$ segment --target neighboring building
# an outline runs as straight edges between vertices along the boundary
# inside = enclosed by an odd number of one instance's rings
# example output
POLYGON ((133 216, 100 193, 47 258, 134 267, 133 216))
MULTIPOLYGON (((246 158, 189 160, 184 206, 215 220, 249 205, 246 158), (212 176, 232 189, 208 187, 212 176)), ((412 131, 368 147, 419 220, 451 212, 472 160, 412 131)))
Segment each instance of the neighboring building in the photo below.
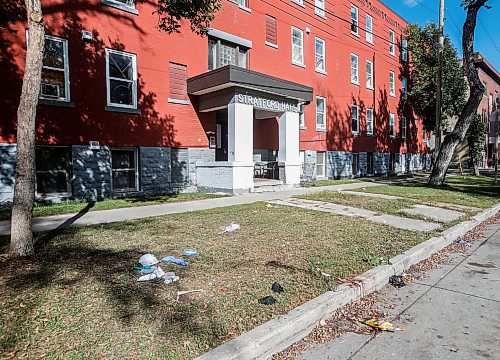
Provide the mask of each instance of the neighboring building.
MULTIPOLYGON (((405 101, 407 83, 400 70, 408 63, 406 42, 401 36, 407 22, 380 1, 344 0, 335 2, 292 0, 253 0, 223 1, 223 7, 211 25, 208 37, 197 36, 184 25, 180 34, 168 35, 158 30, 154 6, 146 2, 135 5, 133 0, 68 0, 63 3, 53 0, 44 0, 43 5, 47 33, 42 84, 38 111, 36 163, 37 195, 43 197, 102 198, 112 196, 151 194, 198 188, 211 191, 246 192, 254 190, 254 177, 264 176, 274 178, 289 186, 296 186, 301 179, 335 178, 395 174, 421 170, 429 162, 422 124, 405 101)), ((18 24, 16 33, 2 32, 0 46, 1 122, 0 144, 1 178, 0 201, 9 201, 12 195, 16 147, 16 113, 21 90, 27 35, 24 24, 18 24)))

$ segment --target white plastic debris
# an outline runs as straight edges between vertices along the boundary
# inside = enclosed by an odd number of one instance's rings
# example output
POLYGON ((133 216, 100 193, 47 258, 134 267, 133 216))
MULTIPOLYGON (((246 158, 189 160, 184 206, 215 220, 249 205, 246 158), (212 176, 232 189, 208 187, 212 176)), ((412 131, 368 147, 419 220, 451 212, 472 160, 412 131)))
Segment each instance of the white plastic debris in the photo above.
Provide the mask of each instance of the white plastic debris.
POLYGON ((224 228, 223 228, 222 232, 218 233, 221 234, 228 233, 232 233, 240 229, 240 224, 239 224, 232 222, 232 223, 224 228))
POLYGON ((147 253, 149 254, 144 254, 144 255, 140 257, 139 262, 141 265, 146 266, 151 266, 156 264, 159 263, 159 260, 152 254, 147 253))
POLYGON ((154 280, 154 279, 161 278, 165 275, 165 272, 160 268, 162 267, 158 267, 152 272, 141 276, 136 280, 139 282, 154 280))
POLYGON ((181 291, 177 291, 177 296, 176 300, 178 301, 180 297, 181 296, 192 293, 196 293, 197 292, 202 293, 203 291, 203 289, 200 289, 196 290, 181 291))

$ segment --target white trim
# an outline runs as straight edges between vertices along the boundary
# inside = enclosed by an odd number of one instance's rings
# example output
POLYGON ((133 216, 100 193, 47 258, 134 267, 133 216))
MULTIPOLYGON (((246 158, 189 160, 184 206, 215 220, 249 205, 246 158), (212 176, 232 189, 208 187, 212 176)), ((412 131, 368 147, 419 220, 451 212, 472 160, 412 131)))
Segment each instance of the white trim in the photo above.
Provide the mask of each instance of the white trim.
POLYGON ((368 43, 373 45, 374 43, 373 38, 374 40, 373 27, 373 18, 370 14, 366 14, 365 25, 366 31, 365 38, 368 43), (368 19, 371 19, 370 25, 371 23, 371 25, 369 29, 368 23, 368 19))
POLYGON ((237 45, 240 45, 249 49, 251 49, 253 45, 252 41, 223 31, 217 29, 211 28, 208 31, 208 35, 237 45))
POLYGON ((317 151, 316 154, 316 164, 315 162, 316 168, 316 178, 325 179, 327 178, 326 169, 326 151, 317 151), (323 164, 318 164, 318 155, 322 154, 322 163, 323 164), (320 165, 322 168, 323 175, 318 175, 318 167, 320 165))
POLYGON ((395 138, 396 136, 395 119, 395 115, 394 113, 390 113, 389 116, 389 135, 391 138, 395 138), (392 132, 393 134, 390 133, 392 132))
POLYGON ((326 130, 326 125, 327 109, 326 98, 322 96, 316 96, 315 100, 316 110, 316 116, 315 120, 316 126, 316 130, 318 130, 322 131, 326 130), (319 124, 318 123, 318 99, 322 100, 324 109, 322 114, 323 120, 323 125, 319 124))
POLYGON ((169 97, 167 101, 170 103, 186 105, 189 105, 190 103, 190 101, 188 100, 172 98, 169 97))
POLYGON ((294 64, 300 66, 305 67, 304 60, 304 31, 294 26, 291 26, 291 56, 292 64, 294 64), (301 62, 294 60, 294 48, 295 46, 299 47, 293 43, 294 35, 293 36, 294 31, 295 30, 300 33, 300 53, 302 61, 301 62))
POLYGON ((373 61, 371 60, 366 60, 365 66, 366 74, 366 88, 373 90, 374 88, 374 70, 373 61), (368 69, 368 63, 370 66, 370 74, 369 76, 368 69), (368 84, 368 78, 370 78, 370 84, 368 84))
POLYGON ((369 136, 373 136, 374 134, 374 109, 372 108, 367 108, 366 111, 367 112, 366 119, 366 134, 369 136), (369 120, 368 113, 371 112, 371 130, 369 133, 368 128, 368 122, 369 124, 368 118, 369 120))
MULTIPOLYGON (((139 165, 138 161, 139 157, 138 152, 138 147, 110 147, 110 171, 111 177, 110 186, 111 192, 116 193, 121 193, 133 191, 139 191, 139 165), (113 189, 113 162, 112 158, 113 154, 113 150, 121 151, 125 150, 134 151, 135 178, 135 188, 129 188, 117 190, 113 189)), ((130 169, 119 169, 122 170, 130 171, 131 167, 130 169)))
MULTIPOLYGON (((42 99, 55 101, 70 102, 71 97, 70 94, 70 89, 69 66, 68 41, 69 40, 61 38, 48 35, 45 35, 44 44, 45 47, 45 40, 50 40, 63 43, 64 69, 51 67, 42 65, 42 73, 44 69, 62 72, 64 73, 65 87, 65 97, 55 97, 45 96, 41 94, 42 89, 40 85, 40 91, 39 98, 42 99)), ((27 42, 29 38, 29 34, 27 30, 27 42)))
POLYGON ((395 56, 396 54, 396 35, 394 30, 389 30, 389 51, 390 55, 395 56))
POLYGON ((120 51, 112 49, 107 48, 105 49, 106 71, 106 78, 107 100, 107 106, 120 107, 122 108, 137 109, 137 69, 136 54, 125 52, 120 51), (132 80, 128 80, 116 78, 111 78, 109 74, 109 54, 115 54, 132 58, 133 76, 132 80), (132 105, 112 103, 110 96, 110 80, 115 80, 130 83, 132 83, 132 100, 133 104, 132 105))
POLYGON ((326 0, 315 0, 314 6, 315 10, 315 15, 317 15, 323 18, 326 18, 325 13, 325 4, 326 0))
POLYGON ((357 36, 359 36, 359 8, 355 5, 351 3, 350 14, 350 18, 351 20, 349 24, 351 33, 357 36), (356 31, 352 31, 353 21, 355 21, 356 31), (353 20, 353 8, 355 11, 355 17, 353 20))
POLYGON ((403 62, 407 62, 408 60, 407 40, 408 39, 402 39, 401 48, 401 59, 403 62))
POLYGON ((359 56, 353 53, 351 53, 350 56, 350 76, 351 84, 359 85, 359 56), (353 80, 353 61, 352 63, 353 57, 355 57, 356 61, 356 80, 353 80))
POLYGON ((303 2, 303 0, 292 0, 292 2, 304 8, 305 8, 305 6, 303 2))
POLYGON ((389 70, 389 94, 391 97, 395 97, 396 95, 395 72, 391 70, 390 72, 389 70), (391 83, 391 79, 392 77, 392 81, 391 83))
POLYGON ((276 44, 271 43, 267 41, 265 41, 265 45, 269 46, 273 48, 278 49, 278 45, 276 44))
POLYGON ((315 50, 315 71, 325 74, 326 74, 326 42, 322 38, 316 37, 315 38, 314 48, 315 50), (318 55, 322 57, 322 60, 323 68, 318 68, 316 59, 318 55), (322 45, 322 52, 321 54, 317 52, 317 48, 316 46, 318 42, 323 44, 322 45))

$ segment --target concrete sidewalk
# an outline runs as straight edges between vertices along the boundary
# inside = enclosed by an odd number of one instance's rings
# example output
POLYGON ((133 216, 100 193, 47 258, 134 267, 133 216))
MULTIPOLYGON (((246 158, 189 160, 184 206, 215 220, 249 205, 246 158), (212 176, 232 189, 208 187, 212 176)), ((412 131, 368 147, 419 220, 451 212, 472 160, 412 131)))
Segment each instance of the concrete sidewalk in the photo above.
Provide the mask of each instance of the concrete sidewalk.
POLYGON ((382 333, 378 337, 348 333, 331 342, 315 346, 300 355, 300 360, 333 359, 374 359, 499 359, 500 301, 500 223, 487 226, 482 241, 476 242, 468 254, 453 254, 450 264, 429 271, 426 279, 411 283, 399 290, 391 287, 385 287, 380 293, 378 306, 379 310, 387 313, 387 319, 396 325, 405 328, 406 332, 382 333))
MULTIPOLYGON (((299 188, 277 192, 257 193, 247 194, 220 198, 174 203, 98 211, 93 211, 44 217, 38 217, 33 219, 33 232, 43 231, 78 226, 83 226, 116 222, 179 213, 203 210, 238 205, 248 204, 260 201, 268 201, 288 198, 293 196, 304 195, 327 190, 349 190, 383 185, 381 183, 363 182, 355 183, 343 184, 328 186, 305 188, 299 188)), ((6 235, 10 234, 10 221, 0 221, 0 235, 6 235)))

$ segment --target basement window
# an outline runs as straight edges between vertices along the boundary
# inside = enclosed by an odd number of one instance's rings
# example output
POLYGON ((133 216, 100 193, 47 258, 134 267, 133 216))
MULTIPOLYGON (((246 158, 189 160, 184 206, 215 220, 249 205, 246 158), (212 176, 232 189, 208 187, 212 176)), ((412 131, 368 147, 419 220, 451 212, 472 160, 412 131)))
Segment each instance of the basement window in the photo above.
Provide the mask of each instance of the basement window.
POLYGON ((138 191, 138 161, 137 148, 132 148, 128 149, 120 148, 120 149, 111 149, 112 177, 112 190, 116 192, 131 191, 138 191))
POLYGON ((36 192, 39 194, 66 194, 70 193, 70 148, 61 146, 41 146, 36 148, 35 153, 36 175, 36 192))

